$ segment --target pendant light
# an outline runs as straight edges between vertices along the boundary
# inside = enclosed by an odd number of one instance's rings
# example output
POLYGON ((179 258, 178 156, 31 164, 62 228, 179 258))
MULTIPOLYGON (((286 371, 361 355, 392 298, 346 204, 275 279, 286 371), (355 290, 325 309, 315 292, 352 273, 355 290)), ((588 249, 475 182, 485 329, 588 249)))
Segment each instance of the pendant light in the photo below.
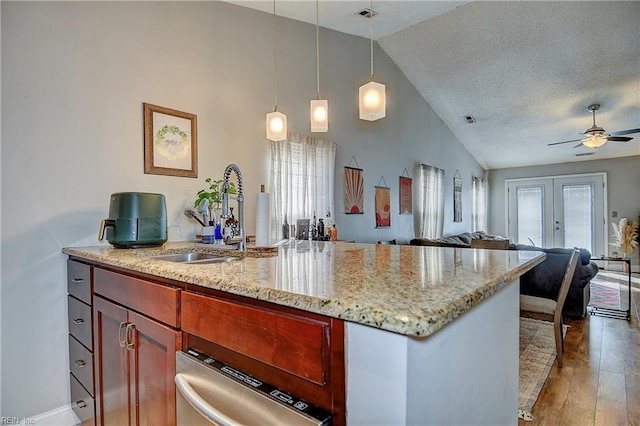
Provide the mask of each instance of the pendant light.
POLYGON ((287 116, 284 114, 278 111, 277 98, 277 82, 278 78, 277 55, 277 26, 275 0, 273 0, 273 15, 274 37, 274 82, 275 102, 274 111, 266 114, 266 136, 268 140, 277 141, 286 140, 287 134, 287 116))
POLYGON ((370 47, 371 69, 370 81, 359 88, 359 118, 363 120, 374 121, 386 117, 386 100, 385 85, 374 81, 373 54, 373 18, 375 14, 372 7, 372 0, 370 2, 370 47))
POLYGON ((328 132, 328 101, 320 98, 320 84, 319 71, 320 67, 319 62, 319 0, 316 0, 316 66, 317 88, 316 99, 310 101, 310 114, 311 132, 328 132))

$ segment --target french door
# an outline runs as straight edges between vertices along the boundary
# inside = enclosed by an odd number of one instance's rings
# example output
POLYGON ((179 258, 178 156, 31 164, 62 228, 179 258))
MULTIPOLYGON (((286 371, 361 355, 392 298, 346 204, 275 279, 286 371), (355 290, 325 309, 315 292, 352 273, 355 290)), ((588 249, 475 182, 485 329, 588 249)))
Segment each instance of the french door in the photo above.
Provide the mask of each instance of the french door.
POLYGON ((507 180, 508 220, 508 235, 515 243, 547 248, 552 247, 579 247, 588 249, 592 254, 605 253, 605 233, 606 229, 605 214, 606 186, 605 188, 606 173, 513 180, 507 180))

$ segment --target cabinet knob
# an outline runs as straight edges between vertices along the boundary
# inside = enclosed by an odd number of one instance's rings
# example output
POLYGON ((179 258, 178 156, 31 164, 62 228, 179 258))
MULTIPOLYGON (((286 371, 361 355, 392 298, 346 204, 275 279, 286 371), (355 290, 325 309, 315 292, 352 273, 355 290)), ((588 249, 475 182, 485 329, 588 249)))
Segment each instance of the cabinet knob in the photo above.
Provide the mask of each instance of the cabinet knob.
POLYGON ((74 323, 79 325, 84 323, 85 322, 84 319, 80 318, 75 318, 77 319, 73 319, 73 321, 74 323))
POLYGON ((85 366, 86 364, 87 363, 83 360, 75 360, 74 363, 77 367, 81 368, 85 366))
POLYGON ((75 401, 76 406, 80 408, 84 408, 88 405, 82 400, 77 400, 79 401, 75 401))

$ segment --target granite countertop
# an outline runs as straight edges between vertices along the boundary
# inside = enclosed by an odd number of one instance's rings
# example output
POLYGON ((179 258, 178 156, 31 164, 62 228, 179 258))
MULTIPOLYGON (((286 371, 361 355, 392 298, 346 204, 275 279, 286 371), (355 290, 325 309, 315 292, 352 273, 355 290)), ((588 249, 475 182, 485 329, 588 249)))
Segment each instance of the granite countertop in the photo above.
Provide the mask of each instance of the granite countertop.
POLYGON ((199 265, 170 262, 149 258, 154 255, 195 251, 241 255, 238 251, 220 250, 215 246, 188 242, 169 242, 158 248, 132 249, 117 249, 107 246, 63 248, 63 253, 87 260, 261 300, 362 324, 410 336, 427 336, 434 333, 544 260, 544 252, 496 250, 343 243, 335 242, 291 241, 280 246, 272 252, 248 249, 241 260, 224 263, 199 265))

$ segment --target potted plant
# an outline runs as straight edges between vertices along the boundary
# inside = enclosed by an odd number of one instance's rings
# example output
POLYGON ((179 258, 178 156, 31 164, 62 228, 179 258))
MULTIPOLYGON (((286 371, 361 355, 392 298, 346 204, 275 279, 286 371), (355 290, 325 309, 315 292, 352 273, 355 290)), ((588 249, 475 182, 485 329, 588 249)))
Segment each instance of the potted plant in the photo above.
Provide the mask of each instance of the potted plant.
MULTIPOLYGON (((210 186, 197 192, 197 197, 194 203, 194 208, 196 208, 198 212, 204 215, 207 214, 208 216, 205 221, 205 225, 208 221, 213 222, 211 225, 215 224, 215 218, 214 211, 219 211, 221 205, 223 193, 223 179, 215 180, 208 178, 204 181, 210 186)), ((230 186, 228 190, 228 194, 236 194, 235 182, 230 182, 230 186)))
POLYGON ((621 218, 619 224, 612 223, 612 225, 614 232, 615 243, 610 244, 617 248, 618 252, 621 253, 623 258, 630 254, 638 244, 637 237, 638 239, 638 224, 629 222, 626 218, 621 218))

